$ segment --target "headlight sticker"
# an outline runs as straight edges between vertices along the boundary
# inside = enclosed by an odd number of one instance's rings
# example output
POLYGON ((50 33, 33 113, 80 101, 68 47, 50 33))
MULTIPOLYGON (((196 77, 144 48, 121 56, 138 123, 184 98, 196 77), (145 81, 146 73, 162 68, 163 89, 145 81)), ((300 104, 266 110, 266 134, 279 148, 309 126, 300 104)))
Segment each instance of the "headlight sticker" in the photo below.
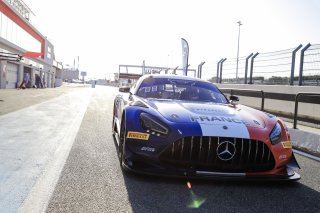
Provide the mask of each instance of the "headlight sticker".
POLYGON ((150 134, 138 132, 133 132, 129 131, 127 135, 127 138, 134 139, 144 140, 148 140, 150 135, 150 134))
POLYGON ((292 144, 291 141, 285 141, 280 143, 282 144, 282 145, 284 149, 288 149, 292 148, 292 144))

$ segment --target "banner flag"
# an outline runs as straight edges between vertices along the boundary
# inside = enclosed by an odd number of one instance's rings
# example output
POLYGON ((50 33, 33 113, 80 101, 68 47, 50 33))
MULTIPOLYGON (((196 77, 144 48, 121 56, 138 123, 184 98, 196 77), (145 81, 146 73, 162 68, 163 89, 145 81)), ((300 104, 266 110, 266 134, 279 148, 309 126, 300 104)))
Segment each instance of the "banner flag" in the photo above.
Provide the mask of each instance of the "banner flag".
POLYGON ((188 65, 189 49, 188 42, 183 38, 181 38, 182 46, 182 65, 183 75, 187 75, 188 65))

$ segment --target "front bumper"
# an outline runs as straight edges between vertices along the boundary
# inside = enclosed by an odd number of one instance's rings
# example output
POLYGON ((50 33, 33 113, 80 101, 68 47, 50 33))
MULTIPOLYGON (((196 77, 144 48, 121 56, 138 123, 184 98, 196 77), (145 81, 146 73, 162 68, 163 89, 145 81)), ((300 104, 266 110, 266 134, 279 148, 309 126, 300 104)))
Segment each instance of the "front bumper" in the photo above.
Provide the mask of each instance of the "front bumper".
POLYGON ((125 159, 121 167, 126 171, 147 175, 161 177, 173 177, 193 179, 202 179, 225 180, 233 180, 256 181, 296 181, 300 179, 300 175, 293 170, 294 167, 288 166, 288 165, 278 170, 273 173, 269 172, 253 173, 246 173, 234 172, 236 173, 228 172, 220 172, 212 171, 200 170, 196 168, 188 168, 183 169, 179 168, 175 168, 174 166, 163 165, 159 162, 144 158, 136 157, 125 159))
MULTIPOLYGON (((273 181, 295 181, 300 179, 300 175, 293 170, 295 168, 299 168, 299 166, 295 159, 293 153, 290 162, 280 168, 276 169, 271 169, 274 167, 266 167, 263 171, 259 168, 248 172, 242 172, 246 170, 239 170, 230 169, 228 166, 223 169, 209 167, 193 166, 185 164, 175 164, 174 162, 170 163, 170 161, 164 161, 160 156, 164 154, 166 149, 173 150, 167 145, 163 145, 161 149, 158 146, 156 150, 160 150, 162 151, 146 152, 141 152, 141 147, 144 147, 147 143, 150 146, 150 142, 136 141, 126 141, 129 146, 125 146, 125 158, 122 165, 124 170, 142 174, 165 177, 199 178, 204 179, 228 180, 273 181)), ((261 145, 262 143, 256 147, 253 147, 253 150, 258 150, 259 147, 267 148, 261 145)), ((266 150, 264 148, 265 157, 261 157, 261 161, 267 159, 266 150)), ((260 155, 255 155, 255 157, 247 157, 247 160, 254 159, 260 155)), ((205 145, 205 139, 200 142, 205 145)), ((184 146, 186 148, 186 140, 184 146)), ((257 167, 251 167, 252 169, 257 167)), ((151 147, 147 147, 148 148, 152 149, 151 147)))

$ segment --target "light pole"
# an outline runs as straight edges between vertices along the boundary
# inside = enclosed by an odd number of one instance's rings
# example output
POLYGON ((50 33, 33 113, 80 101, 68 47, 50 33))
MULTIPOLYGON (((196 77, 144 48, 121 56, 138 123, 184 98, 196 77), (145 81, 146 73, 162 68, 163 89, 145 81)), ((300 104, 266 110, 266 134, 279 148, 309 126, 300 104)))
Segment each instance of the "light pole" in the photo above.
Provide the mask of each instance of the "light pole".
POLYGON ((206 62, 201 62, 198 66, 198 76, 197 77, 201 79, 202 75, 202 67, 205 63, 206 62))
POLYGON ((237 56, 236 73, 236 82, 238 82, 238 69, 239 55, 239 45, 240 41, 239 43, 240 39, 240 26, 244 24, 241 23, 241 21, 239 21, 237 22, 239 27, 238 40, 237 56))

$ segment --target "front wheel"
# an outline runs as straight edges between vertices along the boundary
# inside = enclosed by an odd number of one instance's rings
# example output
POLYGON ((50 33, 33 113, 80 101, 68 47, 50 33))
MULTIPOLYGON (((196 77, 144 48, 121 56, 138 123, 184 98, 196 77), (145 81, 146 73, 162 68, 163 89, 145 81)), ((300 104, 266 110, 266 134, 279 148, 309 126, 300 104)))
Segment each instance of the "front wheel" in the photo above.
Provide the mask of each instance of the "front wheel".
POLYGON ((116 131, 116 127, 115 120, 116 113, 115 109, 116 111, 115 105, 114 103, 113 112, 112 127, 112 132, 115 133, 116 131))
POLYGON ((124 158, 124 152, 126 136, 126 129, 124 121, 123 123, 122 121, 120 135, 120 139, 118 149, 118 156, 121 168, 123 168, 124 158))

